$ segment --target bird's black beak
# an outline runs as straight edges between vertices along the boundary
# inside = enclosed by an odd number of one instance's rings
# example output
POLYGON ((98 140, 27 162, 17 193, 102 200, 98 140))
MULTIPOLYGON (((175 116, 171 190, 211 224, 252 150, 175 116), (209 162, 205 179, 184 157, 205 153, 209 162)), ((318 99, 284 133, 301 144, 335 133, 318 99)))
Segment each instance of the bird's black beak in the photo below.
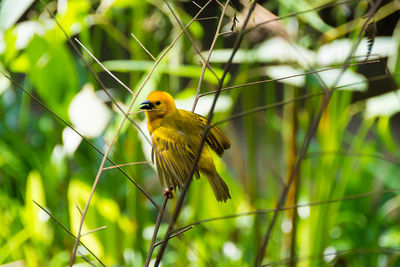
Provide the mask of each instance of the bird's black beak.
POLYGON ((149 110, 153 108, 155 106, 148 100, 147 100, 143 102, 139 105, 143 105, 140 107, 140 109, 149 110))

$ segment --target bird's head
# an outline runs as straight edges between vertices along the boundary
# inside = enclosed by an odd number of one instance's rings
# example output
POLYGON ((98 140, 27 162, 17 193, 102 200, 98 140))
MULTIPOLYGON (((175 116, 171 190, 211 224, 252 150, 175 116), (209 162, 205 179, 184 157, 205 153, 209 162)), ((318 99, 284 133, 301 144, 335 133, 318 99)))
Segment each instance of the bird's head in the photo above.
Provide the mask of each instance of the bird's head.
POLYGON ((175 112, 176 108, 174 100, 172 96, 168 93, 161 91, 153 91, 148 95, 147 100, 142 103, 140 108, 146 111, 145 113, 147 118, 150 122, 159 119, 163 118, 175 112))

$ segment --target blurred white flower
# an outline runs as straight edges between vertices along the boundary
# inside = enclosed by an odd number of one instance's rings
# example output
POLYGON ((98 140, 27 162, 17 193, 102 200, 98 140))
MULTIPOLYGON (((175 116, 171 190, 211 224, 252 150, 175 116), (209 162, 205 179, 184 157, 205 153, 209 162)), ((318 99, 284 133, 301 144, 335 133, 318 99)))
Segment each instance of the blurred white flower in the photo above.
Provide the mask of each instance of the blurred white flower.
POLYGON ((300 87, 304 86, 305 82, 305 78, 303 70, 294 68, 292 66, 286 65, 279 65, 275 66, 271 66, 266 68, 266 74, 272 78, 275 79, 279 79, 285 77, 294 76, 296 77, 283 79, 278 82, 285 83, 299 87, 300 87), (296 75, 300 75, 299 76, 295 76, 296 75))
POLYGON ((72 101, 69 107, 68 113, 71 121, 74 126, 78 132, 87 137, 92 138, 98 137, 102 133, 106 127, 111 117, 110 112, 106 105, 97 97, 92 86, 88 84, 86 84, 81 91, 75 97, 72 101))
MULTIPOLYGON (((198 102, 196 106, 195 113, 197 113, 204 116, 207 116, 213 103, 214 95, 206 95, 208 96, 201 97, 198 102)), ((220 95, 218 99, 215 107, 214 112, 221 112, 225 111, 231 107, 232 105, 232 101, 230 97, 228 96, 220 95)), ((195 96, 194 96, 184 99, 179 99, 175 100, 175 101, 177 108, 186 110, 191 111, 194 102, 195 96)))
POLYGON ((43 35, 45 34, 45 30, 43 26, 43 25, 38 22, 34 21, 27 21, 19 23, 18 23, 14 30, 15 35, 16 33, 17 39, 15 45, 15 47, 19 50, 26 48, 26 47, 35 34, 39 35, 43 35))
POLYGON ((71 128, 67 127, 62 131, 63 149, 64 153, 68 155, 72 155, 75 151, 79 145, 82 139, 81 135, 80 137, 75 131, 74 132, 71 128))
MULTIPOLYGON (((354 44, 352 40, 348 39, 338 39, 322 46, 318 49, 317 56, 316 60, 319 65, 328 66, 334 64, 342 64, 348 56, 354 44)), ((385 57, 395 54, 396 48, 396 43, 393 37, 376 37, 372 48, 371 53, 370 59, 376 58, 385 57)), ((355 55, 360 61, 364 60, 367 54, 368 46, 368 41, 365 37, 360 43, 355 54, 355 55)))
POLYGON ((327 247, 324 251, 324 255, 323 256, 325 262, 329 262, 333 260, 336 256, 336 252, 337 252, 335 248, 331 246, 327 247))
POLYGON ((377 116, 391 116, 400 111, 400 90, 396 90, 398 91, 386 93, 375 97, 373 97, 367 100, 366 105, 365 116, 368 118, 373 118, 377 116))
POLYGON ((229 241, 225 243, 223 247, 223 251, 225 255, 233 260, 238 260, 242 258, 242 251, 233 243, 229 241))

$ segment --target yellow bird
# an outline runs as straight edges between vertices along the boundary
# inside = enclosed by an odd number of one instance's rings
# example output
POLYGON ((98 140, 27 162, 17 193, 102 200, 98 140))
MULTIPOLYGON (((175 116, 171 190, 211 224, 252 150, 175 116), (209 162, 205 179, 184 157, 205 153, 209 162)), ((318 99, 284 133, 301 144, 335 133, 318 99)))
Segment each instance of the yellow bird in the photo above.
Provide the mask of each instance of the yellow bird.
MULTIPOLYGON (((191 169, 200 145, 202 135, 204 131, 207 121, 205 117, 185 110, 177 109, 173 98, 170 94, 160 91, 154 91, 148 95, 147 100, 142 103, 141 109, 144 109, 147 120, 147 124, 153 145, 152 154, 152 160, 155 161, 161 185, 168 187, 172 185, 174 189, 179 188, 183 185, 191 169)), ((216 125, 212 125, 205 139, 205 143, 199 160, 194 173, 197 179, 200 177, 199 172, 207 178, 218 201, 225 201, 231 198, 228 188, 226 184, 217 172, 209 147, 213 150, 221 157, 224 151, 230 147, 230 141, 220 129, 216 125)))

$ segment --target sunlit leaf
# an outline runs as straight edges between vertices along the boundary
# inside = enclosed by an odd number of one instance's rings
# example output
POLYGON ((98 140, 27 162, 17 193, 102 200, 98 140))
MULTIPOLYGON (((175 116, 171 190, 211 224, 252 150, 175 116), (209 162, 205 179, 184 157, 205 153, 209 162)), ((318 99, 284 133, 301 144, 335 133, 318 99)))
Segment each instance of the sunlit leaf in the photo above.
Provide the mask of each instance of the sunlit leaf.
POLYGON ((26 218, 27 226, 32 232, 35 238, 42 241, 47 242, 51 242, 52 238, 52 233, 48 227, 49 227, 48 223, 49 217, 43 210, 33 203, 34 200, 41 205, 46 207, 45 191, 42 179, 40 174, 36 171, 31 171, 27 178, 26 195, 26 218))
POLYGON ((65 45, 60 43, 50 43, 43 39, 35 35, 32 39, 29 46, 27 47, 26 52, 30 60, 30 66, 35 66, 29 70, 28 75, 38 93, 53 110, 60 115, 64 115, 70 102, 78 89, 78 78, 71 54, 67 49, 65 45))
POLYGON ((393 227, 384 232, 386 233, 384 233, 380 238, 379 241, 379 245, 383 247, 398 247, 400 244, 400 229, 397 227, 393 227))
POLYGON ((369 118, 379 116, 391 116, 396 113, 400 111, 400 91, 396 90, 395 92, 391 92, 387 93, 374 97, 368 99, 366 103, 365 117, 369 118))
POLYGON ((10 28, 23 14, 27 9, 34 1, 32 0, 3 0, 0 4, 0 30, 4 30, 10 28))
MULTIPOLYGON (((69 183, 68 194, 68 208, 69 212, 71 229, 74 234, 77 234, 79 227, 81 219, 81 213, 84 209, 85 205, 90 193, 90 187, 86 184, 78 180, 73 180, 69 183)), ((98 256, 103 255, 104 251, 104 247, 103 245, 95 234, 90 234, 82 237, 82 241, 98 256)), ((101 226, 95 224, 96 220, 97 222, 93 209, 89 209, 86 217, 87 217, 82 227, 82 234, 101 226)), ((96 193, 91 202, 95 202, 97 198, 96 193)))

